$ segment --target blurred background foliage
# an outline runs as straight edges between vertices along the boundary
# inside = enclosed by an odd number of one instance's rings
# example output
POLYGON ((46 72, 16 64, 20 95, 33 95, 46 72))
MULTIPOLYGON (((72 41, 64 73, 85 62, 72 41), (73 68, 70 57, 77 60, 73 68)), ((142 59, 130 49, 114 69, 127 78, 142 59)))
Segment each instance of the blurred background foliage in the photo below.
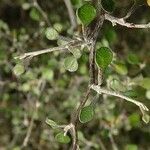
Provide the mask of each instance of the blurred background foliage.
MULTIPOLYGON (((46 54, 36 57, 29 61, 18 62, 14 57, 29 51, 34 51, 59 45, 61 41, 51 41, 46 38, 45 31, 48 26, 41 14, 32 4, 32 0, 0 0, 0 150, 18 150, 22 149, 31 150, 46 150, 69 149, 70 144, 64 145, 58 143, 54 137, 57 131, 51 129, 45 122, 47 117, 54 120, 60 124, 68 124, 72 111, 75 109, 87 87, 89 77, 88 74, 88 54, 86 50, 82 50, 82 57, 78 60, 79 64, 78 72, 72 73, 66 71, 63 65, 64 58, 71 54, 56 52, 50 54, 46 54), (25 72, 20 76, 16 76, 13 71, 14 66, 19 63, 24 65, 25 72), (27 146, 23 147, 23 143, 29 128, 31 121, 33 121, 33 128, 27 146)), ((103 85, 114 90, 119 91, 144 103, 150 108, 150 33, 149 29, 128 29, 125 27, 117 26, 113 27, 109 22, 105 22, 100 34, 97 46, 110 46, 115 54, 114 60, 112 64, 105 73, 104 81, 103 85)), ((100 150, 104 145, 105 149, 111 150, 114 145, 120 150, 150 150, 150 126, 141 121, 141 115, 139 109, 132 104, 121 101, 114 97, 110 97, 102 95, 96 105, 95 112, 95 118, 89 123, 80 126, 79 136, 81 149, 91 149, 100 150)), ((67 10, 63 0, 38 0, 38 3, 47 15, 53 27, 59 29, 60 34, 69 38, 75 33, 80 33, 80 26, 74 31, 72 31, 67 10)), ((135 23, 147 23, 150 19, 150 8, 144 0, 137 3, 143 4, 128 20, 135 23)), ((116 7, 114 12, 114 16, 123 17, 127 12, 134 2, 128 0, 121 1, 115 0, 116 7)), ((80 7, 84 1, 82 0, 72 0, 74 10, 80 7)), ((89 102, 94 98, 89 97, 89 102)))

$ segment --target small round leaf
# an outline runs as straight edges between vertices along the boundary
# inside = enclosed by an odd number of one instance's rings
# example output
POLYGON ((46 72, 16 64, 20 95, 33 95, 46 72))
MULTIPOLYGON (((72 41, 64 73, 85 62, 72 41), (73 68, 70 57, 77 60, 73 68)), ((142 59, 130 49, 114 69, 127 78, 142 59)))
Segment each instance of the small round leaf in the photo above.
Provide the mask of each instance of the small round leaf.
POLYGON ((73 48, 75 49, 69 49, 69 50, 77 60, 78 59, 81 57, 81 53, 79 49, 77 48, 73 48))
POLYGON ((13 69, 14 74, 17 76, 19 76, 24 73, 25 69, 23 64, 17 64, 13 69))
POLYGON ((117 73, 123 75, 127 75, 128 71, 128 70, 125 64, 121 63, 116 63, 115 65, 114 63, 114 68, 117 73))
POLYGON ((113 58, 113 54, 111 50, 107 47, 102 47, 96 50, 96 62, 98 66, 102 69, 106 69, 111 62, 113 58))
POLYGON ((58 38, 59 34, 58 33, 54 28, 48 27, 45 32, 45 35, 47 39, 52 40, 56 40, 58 38))
POLYGON ((139 63, 139 60, 136 54, 131 53, 129 54, 127 59, 128 63, 135 65, 139 63))
POLYGON ((73 72, 77 70, 78 68, 78 63, 75 57, 74 56, 70 56, 66 58, 65 57, 64 64, 65 69, 71 72, 73 72))
POLYGON ((29 15, 30 15, 31 18, 35 21, 40 21, 41 17, 39 12, 36 8, 32 8, 29 15))
POLYGON ((87 25, 91 23, 91 22, 96 16, 96 9, 93 7, 95 6, 93 6, 89 3, 87 3, 83 5, 78 9, 77 14, 80 20, 83 24, 83 25, 87 25))
POLYGON ((139 85, 144 88, 148 90, 150 90, 150 78, 148 77, 146 78, 145 78, 139 82, 139 85))
POLYGON ((85 107, 81 110, 80 114, 79 119, 81 123, 85 123, 88 122, 93 119, 94 115, 94 109, 92 105, 90 105, 85 107))
POLYGON ((66 135, 65 136, 63 132, 59 132, 61 133, 58 133, 55 137, 56 140, 60 143, 66 144, 70 142, 70 137, 66 135))

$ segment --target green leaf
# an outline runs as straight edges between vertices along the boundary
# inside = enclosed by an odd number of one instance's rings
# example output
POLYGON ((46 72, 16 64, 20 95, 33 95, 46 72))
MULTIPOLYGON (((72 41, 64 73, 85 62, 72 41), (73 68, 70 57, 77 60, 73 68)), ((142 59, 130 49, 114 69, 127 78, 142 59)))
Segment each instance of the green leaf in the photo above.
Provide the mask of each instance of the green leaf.
POLYGON ((29 15, 30 15, 31 18, 36 21, 40 21, 41 17, 39 12, 36 8, 32 8, 29 15))
POLYGON ((142 117, 142 119, 146 124, 149 123, 150 119, 150 116, 148 114, 144 113, 142 117))
POLYGON ((139 63, 139 59, 136 54, 130 53, 128 56, 127 60, 128 62, 129 63, 134 65, 139 63))
POLYGON ((143 80, 139 82, 139 85, 144 88, 148 90, 150 90, 150 78, 144 78, 143 80))
POLYGON ((78 63, 75 57, 74 56, 70 56, 66 58, 65 57, 64 64, 65 69, 71 72, 73 72, 77 70, 78 68, 78 63))
POLYGON ((87 3, 83 5, 78 9, 77 14, 80 20, 83 24, 83 25, 87 25, 91 23, 91 22, 96 16, 96 9, 89 3, 87 3))
POLYGON ((13 69, 14 74, 17 76, 19 76, 24 73, 25 69, 23 64, 17 64, 13 69))
POLYGON ((140 124, 140 115, 136 113, 133 113, 133 114, 129 116, 129 121, 132 127, 138 127, 140 124))
POLYGON ((56 140, 61 143, 66 144, 70 142, 70 137, 66 135, 65 136, 63 132, 59 132, 61 133, 58 133, 55 137, 56 140))
POLYGON ((80 114, 79 119, 81 123, 85 123, 88 122, 93 119, 94 115, 94 109, 92 105, 90 105, 85 107, 81 110, 80 114))
POLYGON ((81 53, 79 49, 77 48, 73 48, 75 49, 69 49, 69 51, 73 54, 76 59, 79 59, 81 57, 81 53))
POLYGON ((53 26, 55 30, 56 28, 56 31, 60 32, 58 33, 62 32, 63 28, 62 24, 58 23, 55 23, 53 26))
POLYGON ((58 32, 53 28, 49 27, 48 27, 45 32, 45 35, 47 39, 52 40, 56 40, 59 36, 58 32))
POLYGON ((111 50, 107 47, 102 47, 96 50, 96 62, 98 66, 102 69, 106 69, 111 62, 113 58, 113 54, 111 50))
POLYGON ((128 70, 125 64, 121 63, 116 63, 115 65, 114 63, 114 68, 116 72, 122 75, 127 75, 128 71, 128 70))
POLYGON ((101 2, 103 9, 104 9, 109 12, 112 12, 114 10, 115 6, 115 4, 113 0, 102 0, 101 2))
POLYGON ((54 129, 58 128, 58 124, 52 120, 47 118, 45 122, 49 125, 54 129))
POLYGON ((43 68, 42 71, 42 78, 43 78, 49 81, 53 80, 54 74, 55 73, 51 70, 46 68, 43 68))
POLYGON ((133 144, 129 144, 125 146, 125 150, 138 150, 138 149, 137 145, 133 144))

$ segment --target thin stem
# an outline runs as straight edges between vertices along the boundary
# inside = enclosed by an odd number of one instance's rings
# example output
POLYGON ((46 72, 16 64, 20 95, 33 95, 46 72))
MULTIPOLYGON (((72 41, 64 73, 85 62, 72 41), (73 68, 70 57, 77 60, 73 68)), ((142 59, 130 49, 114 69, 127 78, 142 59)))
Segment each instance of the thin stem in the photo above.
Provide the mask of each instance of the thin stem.
POLYGON ((149 111, 149 110, 144 104, 133 99, 123 95, 120 93, 112 91, 102 88, 99 86, 95 85, 91 85, 91 88, 100 94, 103 94, 101 93, 105 94, 117 97, 121 98, 132 103, 133 103, 139 107, 139 108, 144 110, 145 111, 149 111))
POLYGON ((46 13, 45 13, 38 3, 37 0, 33 0, 33 5, 41 14, 46 22, 48 26, 51 26, 51 24, 46 13))
POLYGON ((83 43, 80 41, 76 40, 73 40, 69 42, 65 45, 57 47, 45 49, 33 52, 24 53, 23 55, 15 57, 15 59, 20 59, 21 60, 27 58, 32 58, 39 55, 52 52, 57 51, 69 50, 68 49, 71 45, 72 48, 75 47, 81 46, 83 43))
POLYGON ((64 0, 64 2, 68 11, 70 21, 72 28, 73 29, 77 27, 77 23, 75 14, 70 0, 64 0))
POLYGON ((105 20, 107 20, 111 22, 114 27, 117 23, 118 24, 122 26, 124 26, 130 28, 142 28, 140 29, 145 28, 150 28, 150 23, 144 24, 137 24, 126 22, 124 18, 119 18, 112 16, 108 14, 105 14, 105 20))
POLYGON ((72 150, 77 150, 78 144, 77 128, 78 124, 79 120, 78 122, 78 118, 81 110, 84 106, 87 101, 90 94, 91 88, 90 90, 89 86, 86 92, 85 96, 81 101, 77 109, 73 114, 71 121, 71 122, 74 126, 74 131, 75 137, 74 135, 75 138, 73 140, 73 145, 72 150))

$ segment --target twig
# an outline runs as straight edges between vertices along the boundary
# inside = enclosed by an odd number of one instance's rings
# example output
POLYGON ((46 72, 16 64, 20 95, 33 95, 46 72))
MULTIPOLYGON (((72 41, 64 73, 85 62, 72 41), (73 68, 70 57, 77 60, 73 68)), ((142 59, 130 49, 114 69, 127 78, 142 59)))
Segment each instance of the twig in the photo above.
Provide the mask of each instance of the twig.
POLYGON ((112 145, 113 150, 118 150, 117 144, 116 144, 114 139, 111 133, 109 133, 109 137, 112 145))
POLYGON ((34 123, 34 119, 35 113, 37 110, 34 112, 33 113, 33 114, 28 128, 26 136, 24 139, 22 146, 22 147, 26 147, 28 143, 29 139, 31 135, 31 132, 33 128, 34 123))
POLYGON ((122 26, 124 26, 130 28, 150 28, 150 23, 144 24, 137 24, 126 22, 124 18, 119 18, 112 16, 108 14, 105 14, 105 20, 107 20, 111 22, 114 27, 117 23, 118 24, 122 26))
POLYGON ((37 0, 33 0, 33 5, 41 14, 46 22, 48 26, 51 26, 51 24, 46 13, 45 13, 38 3, 37 0))
POLYGON ((136 0, 134 0, 134 3, 126 15, 126 16, 123 17, 123 19, 128 19, 132 14, 138 7, 136 5, 136 0))
POLYGON ((91 85, 91 88, 97 92, 97 93, 102 94, 102 93, 105 94, 118 97, 130 102, 131 102, 138 106, 140 109, 141 111, 141 109, 145 111, 149 111, 149 110, 144 104, 133 99, 123 95, 120 93, 119 93, 112 91, 102 88, 99 86, 95 85, 91 85))
POLYGON ((52 52, 57 51, 68 50, 68 49, 71 45, 72 48, 75 47, 81 46, 83 43, 81 41, 77 40, 73 40, 71 41, 65 45, 57 47, 45 49, 33 52, 24 53, 24 54, 20 56, 14 57, 16 59, 20 59, 21 60, 27 58, 32 58, 39 55, 52 52))
POLYGON ((71 117, 71 122, 74 126, 74 132, 76 136, 74 136, 73 143, 73 145, 72 150, 77 150, 78 145, 77 141, 78 142, 77 132, 78 120, 79 115, 81 110, 84 106, 86 102, 87 101, 90 94, 91 89, 89 87, 86 92, 85 96, 81 101, 77 109, 73 114, 72 119, 71 117))
POLYGON ((70 0, 64 0, 64 2, 68 11, 69 16, 71 25, 73 30, 74 29, 77 27, 77 23, 75 14, 70 0))

